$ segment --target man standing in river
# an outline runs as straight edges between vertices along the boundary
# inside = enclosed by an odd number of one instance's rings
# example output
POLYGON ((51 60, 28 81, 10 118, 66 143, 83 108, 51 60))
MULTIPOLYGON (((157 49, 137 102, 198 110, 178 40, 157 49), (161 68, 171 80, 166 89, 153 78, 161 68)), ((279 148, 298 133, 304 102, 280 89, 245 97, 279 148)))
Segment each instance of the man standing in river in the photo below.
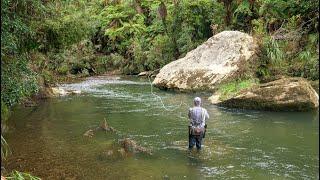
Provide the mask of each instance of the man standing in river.
POLYGON ((205 123, 208 118, 209 120, 209 115, 207 112, 207 110, 201 107, 201 99, 198 97, 197 96, 194 100, 194 107, 189 109, 188 115, 190 123, 189 126, 189 150, 191 150, 196 143, 197 150, 200 150, 201 148, 202 139, 205 131, 205 123))

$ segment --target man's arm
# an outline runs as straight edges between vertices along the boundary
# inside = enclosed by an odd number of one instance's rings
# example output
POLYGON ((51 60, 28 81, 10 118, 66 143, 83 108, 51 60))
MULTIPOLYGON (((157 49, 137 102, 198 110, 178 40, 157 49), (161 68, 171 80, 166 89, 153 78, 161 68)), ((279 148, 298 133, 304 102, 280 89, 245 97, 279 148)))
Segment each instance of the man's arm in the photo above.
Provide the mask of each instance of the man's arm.
POLYGON ((206 109, 202 108, 201 111, 202 111, 201 114, 202 121, 200 125, 203 129, 204 128, 207 117, 207 113, 206 109))
POLYGON ((209 119, 209 115, 206 109, 205 111, 205 115, 206 119, 205 117, 206 120, 209 119))

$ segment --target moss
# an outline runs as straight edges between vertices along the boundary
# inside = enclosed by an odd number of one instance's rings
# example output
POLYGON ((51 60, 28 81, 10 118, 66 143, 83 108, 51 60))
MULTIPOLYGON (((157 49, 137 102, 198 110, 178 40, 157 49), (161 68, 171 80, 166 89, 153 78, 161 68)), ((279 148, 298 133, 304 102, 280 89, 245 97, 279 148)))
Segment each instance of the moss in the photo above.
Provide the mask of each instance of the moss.
POLYGON ((236 80, 229 82, 225 84, 221 84, 218 88, 217 93, 220 94, 220 100, 223 101, 232 97, 236 95, 243 90, 252 87, 253 85, 257 85, 258 83, 257 79, 247 79, 243 80, 236 80))
POLYGON ((260 110, 283 111, 307 111, 311 109, 314 109, 317 103, 313 100, 314 98, 312 94, 312 87, 305 81, 301 78, 291 78, 289 79, 283 79, 268 83, 263 84, 256 88, 252 88, 248 91, 243 92, 244 96, 242 96, 231 98, 219 103, 219 105, 234 108, 251 109, 260 110), (245 92, 250 92, 254 94, 254 96, 247 96, 245 92), (296 85, 292 86, 292 83, 299 83, 296 85))

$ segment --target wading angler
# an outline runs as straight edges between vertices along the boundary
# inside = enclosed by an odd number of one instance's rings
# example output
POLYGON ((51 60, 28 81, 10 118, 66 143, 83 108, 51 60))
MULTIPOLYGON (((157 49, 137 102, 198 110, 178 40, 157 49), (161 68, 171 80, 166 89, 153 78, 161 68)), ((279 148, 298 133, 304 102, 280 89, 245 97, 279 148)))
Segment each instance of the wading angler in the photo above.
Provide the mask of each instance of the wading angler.
POLYGON ((203 139, 205 135, 206 125, 205 123, 208 118, 209 120, 209 114, 208 114, 206 109, 201 107, 201 99, 198 97, 197 96, 194 100, 194 107, 189 109, 188 115, 190 124, 189 125, 189 150, 191 150, 195 144, 197 148, 197 150, 200 150, 201 149, 202 139, 203 139))

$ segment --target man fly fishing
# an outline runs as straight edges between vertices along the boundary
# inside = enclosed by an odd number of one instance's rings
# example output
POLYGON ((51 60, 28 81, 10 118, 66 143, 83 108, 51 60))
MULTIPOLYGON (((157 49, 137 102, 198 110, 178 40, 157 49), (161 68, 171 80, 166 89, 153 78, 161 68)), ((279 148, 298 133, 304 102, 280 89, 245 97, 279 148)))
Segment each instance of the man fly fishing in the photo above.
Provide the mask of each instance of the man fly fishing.
POLYGON ((200 150, 201 148, 202 138, 204 138, 205 133, 206 129, 206 125, 205 123, 208 118, 209 120, 209 114, 208 114, 206 109, 201 107, 201 99, 198 97, 197 96, 194 100, 194 107, 189 109, 188 115, 190 123, 189 126, 189 150, 191 150, 195 144, 197 148, 197 150, 200 150))

